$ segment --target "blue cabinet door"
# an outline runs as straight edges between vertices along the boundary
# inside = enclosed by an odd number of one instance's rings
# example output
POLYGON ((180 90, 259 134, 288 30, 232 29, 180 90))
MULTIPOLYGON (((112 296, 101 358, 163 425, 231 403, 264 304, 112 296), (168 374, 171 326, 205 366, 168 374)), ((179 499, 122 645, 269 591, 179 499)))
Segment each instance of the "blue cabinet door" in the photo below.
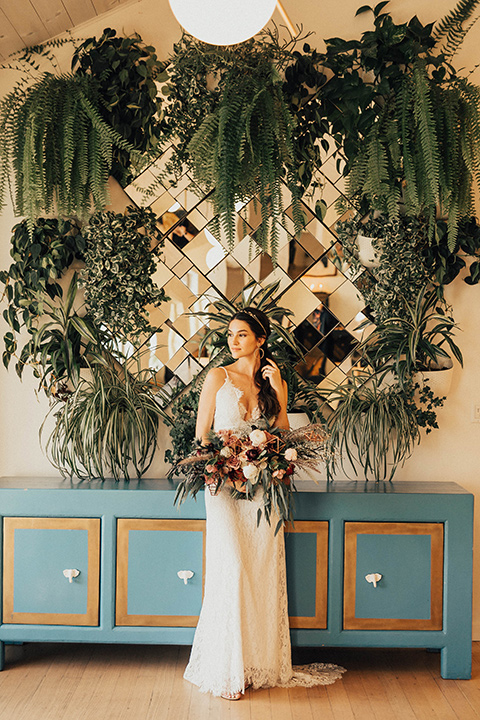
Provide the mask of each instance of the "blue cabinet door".
POLYGON ((116 626, 165 626, 192 627, 196 626, 202 603, 204 554, 205 520, 174 520, 118 519, 117 524, 117 565, 116 626))
POLYGON ((385 523, 367 522, 363 523, 347 522, 345 526, 344 629, 415 630, 442 630, 443 575, 443 523, 385 523))
POLYGON ((5 517, 4 522, 3 623, 62 625, 98 625, 100 520, 96 518, 55 518, 5 517))
POLYGON ((320 521, 295 521, 294 527, 287 526, 285 536, 287 576, 287 585, 290 628, 314 628, 323 629, 327 627, 328 542, 328 522, 320 521))

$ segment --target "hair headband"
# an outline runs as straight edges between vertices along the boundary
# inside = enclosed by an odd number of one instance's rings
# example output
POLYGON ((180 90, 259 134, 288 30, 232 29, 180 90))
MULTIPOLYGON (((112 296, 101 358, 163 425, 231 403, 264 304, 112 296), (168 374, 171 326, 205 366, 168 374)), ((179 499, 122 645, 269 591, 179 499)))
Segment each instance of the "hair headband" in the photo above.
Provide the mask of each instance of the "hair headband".
POLYGON ((269 332, 268 334, 267 330, 261 321, 255 314, 248 310, 243 309, 239 312, 241 312, 248 315, 254 319, 260 326, 263 330, 265 332, 265 336, 268 337, 269 332))

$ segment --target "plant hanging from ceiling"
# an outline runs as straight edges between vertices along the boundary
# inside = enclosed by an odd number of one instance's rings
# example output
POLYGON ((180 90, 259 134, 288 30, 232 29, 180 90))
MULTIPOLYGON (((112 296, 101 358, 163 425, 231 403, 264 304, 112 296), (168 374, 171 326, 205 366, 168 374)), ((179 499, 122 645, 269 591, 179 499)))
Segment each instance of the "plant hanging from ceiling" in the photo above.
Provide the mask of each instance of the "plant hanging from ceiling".
POLYGON ((280 46, 277 36, 271 33, 238 45, 225 48, 207 45, 186 35, 176 46, 170 70, 169 96, 170 104, 166 110, 166 124, 180 140, 173 167, 179 171, 184 164, 191 168, 194 178, 204 191, 211 192, 211 200, 218 217, 216 230, 223 233, 231 249, 236 237, 236 205, 256 197, 260 206, 262 222, 254 238, 263 251, 269 251, 275 259, 278 248, 279 228, 284 213, 283 182, 288 186, 292 197, 292 214, 296 231, 300 230, 304 222, 300 201, 302 191, 295 160, 294 137, 295 121, 283 92, 282 72, 287 64, 293 61, 292 42, 280 46), (184 119, 176 122, 182 113, 184 119))
POLYGON ((396 24, 384 8, 389 3, 381 2, 374 7, 362 6, 356 14, 372 11, 374 28, 364 33, 360 40, 329 39, 322 62, 333 74, 322 90, 324 112, 331 125, 331 131, 346 156, 347 196, 362 214, 374 209, 387 213, 391 217, 399 217, 399 200, 404 200, 407 215, 425 215, 429 223, 430 238, 434 235, 437 209, 448 216, 448 232, 451 251, 455 245, 460 219, 472 213, 472 182, 480 183, 480 89, 454 69, 452 61, 466 34, 476 20, 472 18, 480 0, 461 0, 441 22, 423 25, 415 15, 408 23, 396 24))
POLYGON ((0 105, 0 207, 4 202, 6 189, 9 184, 12 168, 14 172, 14 208, 16 215, 26 216, 33 229, 33 221, 42 213, 56 212, 57 216, 77 216, 82 219, 87 218, 93 203, 94 209, 103 209, 107 202, 107 182, 111 167, 113 147, 127 150, 133 158, 139 155, 130 144, 103 119, 97 109, 100 101, 96 84, 87 76, 45 73, 32 85, 26 88, 23 82, 4 98, 0 105))
MULTIPOLYGON (((167 63, 159 61, 154 48, 143 43, 141 37, 136 33, 127 37, 117 36, 115 29, 105 28, 98 40, 94 37, 86 39, 75 51, 72 61, 72 71, 77 74, 90 76, 96 84, 101 101, 98 107, 100 115, 125 140, 138 151, 144 153, 154 152, 163 134, 161 117, 162 113, 162 104, 156 83, 166 79, 164 72, 167 63)), ((130 152, 124 148, 114 146, 111 173, 124 187, 132 178, 130 152)))
POLYGON ((22 51, 7 66, 22 72, 22 78, 0 104, 0 207, 4 204, 6 191, 10 187, 16 215, 26 215, 30 223, 42 213, 54 212, 59 216, 76 216, 83 220, 94 210, 102 210, 108 202, 107 181, 111 173, 125 185, 155 150, 162 133, 161 106, 156 84, 166 66, 157 59, 154 47, 144 45, 139 35, 118 38, 115 31, 107 28, 99 39, 90 38, 76 48, 72 62, 72 73, 61 73, 51 48, 72 40, 56 41, 22 51), (41 72, 46 60, 50 63, 52 71, 41 72))

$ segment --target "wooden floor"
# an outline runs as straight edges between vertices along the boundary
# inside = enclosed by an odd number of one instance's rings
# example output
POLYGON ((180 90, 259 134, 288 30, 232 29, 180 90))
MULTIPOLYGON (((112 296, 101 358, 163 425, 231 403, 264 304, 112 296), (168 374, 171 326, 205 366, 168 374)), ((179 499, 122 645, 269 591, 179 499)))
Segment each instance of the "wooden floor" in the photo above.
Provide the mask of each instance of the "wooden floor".
POLYGON ((332 686, 289 690, 278 688, 247 692, 240 702, 229 702, 202 694, 182 678, 190 647, 176 646, 156 646, 31 644, 7 647, 7 667, 0 677, 0 720, 143 720, 460 720, 480 719, 480 642, 476 642, 473 653, 473 676, 471 681, 442 680, 439 671, 440 658, 438 654, 417 650, 313 649, 295 650, 294 662, 327 661, 344 665, 349 671, 332 686))

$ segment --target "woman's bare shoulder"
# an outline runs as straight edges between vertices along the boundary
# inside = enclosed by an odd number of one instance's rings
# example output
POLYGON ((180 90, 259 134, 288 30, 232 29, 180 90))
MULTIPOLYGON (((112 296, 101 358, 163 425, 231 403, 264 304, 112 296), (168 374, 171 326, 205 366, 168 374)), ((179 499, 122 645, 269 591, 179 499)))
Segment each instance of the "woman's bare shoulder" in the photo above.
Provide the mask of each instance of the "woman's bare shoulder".
POLYGON ((212 388, 215 386, 220 387, 223 383, 227 376, 223 367, 218 367, 210 369, 207 374, 204 383, 203 387, 208 386, 206 387, 212 388))

